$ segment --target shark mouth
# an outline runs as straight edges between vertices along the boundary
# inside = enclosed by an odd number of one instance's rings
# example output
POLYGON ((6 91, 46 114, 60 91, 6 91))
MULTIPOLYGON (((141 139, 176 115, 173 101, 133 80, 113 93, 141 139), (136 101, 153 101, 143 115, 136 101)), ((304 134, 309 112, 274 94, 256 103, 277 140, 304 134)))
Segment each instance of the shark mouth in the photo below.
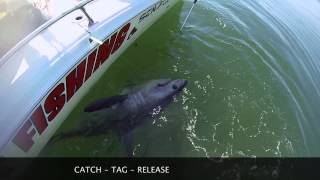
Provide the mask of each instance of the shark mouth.
POLYGON ((187 85, 188 81, 183 79, 180 79, 171 81, 172 82, 174 90, 175 89, 177 89, 177 91, 182 91, 185 86, 187 85))

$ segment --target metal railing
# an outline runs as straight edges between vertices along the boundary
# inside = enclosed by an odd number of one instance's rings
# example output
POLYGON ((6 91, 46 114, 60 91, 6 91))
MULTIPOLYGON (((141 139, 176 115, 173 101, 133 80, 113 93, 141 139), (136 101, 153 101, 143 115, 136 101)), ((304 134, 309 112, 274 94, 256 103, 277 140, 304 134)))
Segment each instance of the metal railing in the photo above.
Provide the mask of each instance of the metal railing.
POLYGON ((60 15, 56 17, 49 20, 35 30, 20 41, 3 56, 0 60, 0 66, 1 66, 17 51, 25 45, 36 36, 40 33, 45 30, 52 25, 61 19, 73 12, 77 10, 81 10, 88 19, 89 23, 89 26, 93 24, 95 24, 94 23, 93 19, 89 16, 84 7, 86 5, 95 0, 83 0, 83 1, 79 3, 74 7, 71 9, 66 11, 60 15))

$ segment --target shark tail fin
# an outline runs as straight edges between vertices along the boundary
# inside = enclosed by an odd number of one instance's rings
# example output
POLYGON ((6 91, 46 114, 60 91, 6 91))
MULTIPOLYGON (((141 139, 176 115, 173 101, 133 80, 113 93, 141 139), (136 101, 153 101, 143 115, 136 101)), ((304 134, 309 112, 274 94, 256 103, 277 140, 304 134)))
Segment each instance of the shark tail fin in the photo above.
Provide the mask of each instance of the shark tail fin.
POLYGON ((113 131, 117 136, 123 148, 125 148, 125 152, 127 156, 128 157, 132 158, 133 156, 134 158, 133 141, 132 131, 124 132, 118 129, 113 129, 113 131))
POLYGON ((66 132, 62 132, 58 134, 53 136, 50 140, 49 143, 52 144, 62 140, 71 138, 83 135, 85 135, 84 131, 81 129, 77 129, 70 131, 66 132))
POLYGON ((59 141, 63 139, 64 139, 64 133, 59 133, 61 134, 55 135, 50 139, 48 144, 51 144, 49 145, 54 144, 59 141))

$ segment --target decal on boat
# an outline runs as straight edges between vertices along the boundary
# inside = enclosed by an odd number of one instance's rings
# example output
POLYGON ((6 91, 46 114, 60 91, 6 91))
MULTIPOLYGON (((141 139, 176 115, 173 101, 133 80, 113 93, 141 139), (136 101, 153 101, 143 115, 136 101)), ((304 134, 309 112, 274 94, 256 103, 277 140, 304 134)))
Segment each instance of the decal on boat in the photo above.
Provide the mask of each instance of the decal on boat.
POLYGON ((91 76, 93 74, 103 65, 103 63, 107 61, 110 55, 114 54, 122 45, 126 39, 127 35, 129 34, 128 39, 138 30, 134 27, 129 35, 130 23, 130 21, 116 32, 105 40, 103 44, 93 50, 89 55, 85 56, 81 62, 77 66, 67 73, 57 85, 49 91, 48 95, 41 102, 35 109, 32 113, 30 117, 25 121, 11 141, 22 150, 27 153, 31 149, 34 144, 33 138, 36 134, 40 135, 45 132, 48 127, 49 127, 51 122, 55 121, 56 117, 66 104, 71 100, 73 96, 81 87, 91 76))
POLYGON ((132 36, 133 35, 136 33, 137 29, 135 26, 131 31, 127 39, 128 41, 132 36))
POLYGON ((169 3, 169 0, 162 0, 158 2, 154 5, 145 11, 144 12, 140 17, 139 19, 139 23, 141 23, 144 19, 148 17, 155 12, 165 5, 169 3))

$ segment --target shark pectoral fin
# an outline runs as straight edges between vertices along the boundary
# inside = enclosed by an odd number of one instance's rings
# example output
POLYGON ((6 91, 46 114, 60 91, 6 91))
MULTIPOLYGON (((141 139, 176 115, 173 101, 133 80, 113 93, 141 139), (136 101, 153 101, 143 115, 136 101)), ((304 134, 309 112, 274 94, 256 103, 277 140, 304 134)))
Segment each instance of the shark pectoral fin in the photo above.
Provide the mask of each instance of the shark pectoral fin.
POLYGON ((121 135, 120 139, 121 143, 124 147, 128 156, 128 157, 132 157, 134 156, 133 151, 133 141, 132 134, 131 132, 127 132, 126 134, 121 135))
POLYGON ((92 103, 85 107, 84 111, 87 112, 91 112, 103 109, 104 108, 108 108, 118 103, 120 103, 124 101, 127 97, 127 95, 121 95, 117 96, 114 96, 98 100, 92 103))

